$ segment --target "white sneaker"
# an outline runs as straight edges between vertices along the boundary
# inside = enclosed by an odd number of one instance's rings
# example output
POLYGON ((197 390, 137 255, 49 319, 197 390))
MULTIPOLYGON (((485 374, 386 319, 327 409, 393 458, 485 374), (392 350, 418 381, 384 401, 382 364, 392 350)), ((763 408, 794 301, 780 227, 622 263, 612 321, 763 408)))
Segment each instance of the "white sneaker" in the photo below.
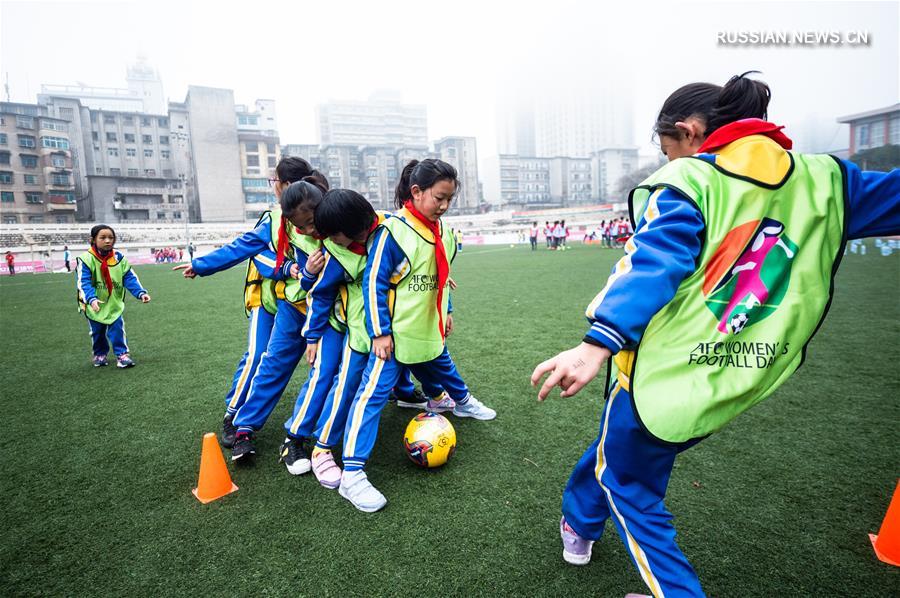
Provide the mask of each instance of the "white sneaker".
POLYGON ((342 476, 339 488, 339 494, 351 502, 358 510, 369 513, 375 512, 383 508, 387 504, 387 499, 368 481, 366 473, 362 470, 349 472, 345 471, 342 476))
POLYGON ((493 420, 496 416, 496 411, 487 407, 477 399, 473 395, 469 394, 469 400, 464 404, 457 403, 453 410, 453 414, 459 417, 469 417, 481 420, 493 420))

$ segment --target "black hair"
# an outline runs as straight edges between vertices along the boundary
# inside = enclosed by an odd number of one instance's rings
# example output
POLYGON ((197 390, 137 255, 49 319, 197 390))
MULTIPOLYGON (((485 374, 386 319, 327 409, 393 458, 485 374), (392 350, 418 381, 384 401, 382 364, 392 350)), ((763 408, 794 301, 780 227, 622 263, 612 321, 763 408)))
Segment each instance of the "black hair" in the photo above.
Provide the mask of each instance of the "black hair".
POLYGON ((317 177, 311 175, 292 183, 286 188, 282 192, 280 199, 280 205, 284 216, 288 217, 299 209, 309 210, 314 212, 322 200, 324 194, 327 190, 327 181, 324 187, 324 189, 317 177))
POLYGON ((395 192, 395 204, 397 208, 402 208, 405 202, 412 199, 411 187, 416 185, 423 191, 432 187, 437 183, 444 180, 452 182, 458 191, 459 185, 457 171, 452 165, 439 159, 430 158, 421 161, 413 160, 406 165, 403 170, 395 192))
POLYGON ((321 235, 328 236, 341 233, 350 238, 355 238, 368 230, 377 216, 370 202, 358 192, 348 189, 332 189, 327 192, 316 210, 314 218, 316 231, 321 235))
POLYGON ((680 138, 681 132, 675 124, 692 116, 701 119, 705 125, 704 135, 708 136, 720 127, 735 121, 748 118, 766 119, 768 106, 772 93, 766 83, 747 78, 749 74, 758 73, 758 71, 748 71, 742 74, 734 76, 723 86, 707 83, 693 83, 680 87, 666 99, 658 115, 654 130, 656 136, 667 136, 680 138))
POLYGON ((294 156, 290 156, 281 159, 276 167, 276 175, 279 180, 287 184, 306 179, 320 187, 323 193, 328 190, 329 184, 325 176, 320 172, 312 167, 309 162, 302 158, 294 156))
POLYGON ((117 239, 116 233, 112 227, 104 224, 98 224, 91 228, 90 233, 90 242, 93 246, 95 239, 99 233, 103 230, 108 229, 113 235, 114 243, 117 239))

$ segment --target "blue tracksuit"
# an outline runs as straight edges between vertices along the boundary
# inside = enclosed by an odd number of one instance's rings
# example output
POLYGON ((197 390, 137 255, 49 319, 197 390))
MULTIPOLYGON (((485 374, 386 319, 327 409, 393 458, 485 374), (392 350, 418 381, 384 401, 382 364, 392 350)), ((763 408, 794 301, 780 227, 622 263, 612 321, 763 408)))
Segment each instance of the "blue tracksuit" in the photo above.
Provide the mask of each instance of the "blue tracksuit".
MULTIPOLYGON (((282 280, 287 276, 293 261, 286 260, 281 269, 275 271, 276 255, 271 243, 271 219, 267 214, 254 229, 243 234, 229 244, 191 261, 192 268, 198 276, 205 277, 230 268, 248 259, 252 259, 261 276, 273 280, 282 280)), ((240 360, 233 377, 232 385, 225 397, 226 410, 227 414, 234 414, 246 399, 250 384, 258 369, 261 357, 267 346, 273 328, 275 316, 261 306, 250 307, 247 349, 240 360)))
MULTIPOLYGON (((663 446, 650 438, 643 430, 634 413, 629 393, 619 382, 612 388, 603 411, 599 435, 575 466, 564 492, 562 510, 568 524, 585 539, 599 540, 607 519, 611 517, 645 583, 656 596, 703 596, 699 580, 675 541, 675 530, 664 504, 666 487, 676 455, 697 442, 663 446)), ((649 225, 642 215, 623 262, 628 267, 617 267, 587 311, 591 325, 583 341, 608 348, 612 353, 635 348, 655 312, 671 301, 684 278, 693 273, 700 254, 705 222, 691 201, 669 188, 655 195, 659 215, 649 225)), ((849 209, 845 215, 849 238, 900 234, 900 170, 889 173, 862 172, 853 164, 845 161, 849 209)), ((700 156, 714 162, 716 153, 700 156)))
MULTIPOLYGON (((389 397, 391 390, 398 382, 406 366, 425 385, 444 388, 457 403, 463 404, 469 400, 469 390, 460 376, 445 346, 441 355, 429 362, 413 364, 400 364, 393 355, 390 361, 381 360, 371 353, 348 416, 345 431, 343 458, 345 469, 351 471, 363 468, 374 446, 381 412, 389 397)), ((391 277, 405 272, 409 268, 408 261, 400 248, 385 228, 379 227, 374 233, 370 258, 367 262, 363 279, 363 294, 365 298, 366 322, 369 335, 374 339, 373 319, 378 319, 380 336, 392 334, 390 307, 388 303, 388 291, 391 277), (375 291, 376 303, 372 304, 369 300, 371 289, 375 291)))
MULTIPOLYGON (((236 411, 233 422, 239 432, 252 432, 261 428, 276 405, 288 383, 305 350, 306 342, 302 335, 302 330, 306 319, 305 304, 298 306, 279 298, 271 335, 265 350, 261 356, 257 371, 251 382, 244 404, 236 411)), ((305 267, 307 256, 300 248, 293 246, 295 260, 302 268, 301 287, 308 291, 316 279, 307 274, 305 267)))
MULTIPOLYGON (((110 341, 114 352, 117 357, 129 353, 124 326, 123 315, 108 325, 90 319, 85 316, 89 324, 90 335, 92 340, 92 349, 95 356, 106 356, 110 350, 110 341)), ((98 298, 93 285, 91 271, 79 261, 77 265, 77 284, 80 300, 87 305, 98 298)), ((130 267, 123 277, 123 285, 135 298, 140 299, 143 295, 147 294, 135 272, 130 267)), ((116 250, 116 261, 122 261, 122 254, 116 250)))

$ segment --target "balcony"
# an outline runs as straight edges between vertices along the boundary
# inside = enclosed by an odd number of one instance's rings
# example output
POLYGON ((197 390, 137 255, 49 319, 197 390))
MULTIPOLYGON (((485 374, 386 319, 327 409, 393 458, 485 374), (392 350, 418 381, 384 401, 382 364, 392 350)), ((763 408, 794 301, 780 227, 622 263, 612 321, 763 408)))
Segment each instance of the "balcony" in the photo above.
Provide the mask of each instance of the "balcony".
POLYGON ((165 196, 174 194, 181 195, 183 191, 179 188, 161 187, 143 187, 119 186, 115 189, 117 194, 130 195, 142 195, 165 196))
POLYGON ((133 210, 153 210, 157 212, 165 212, 184 211, 187 206, 183 203, 158 203, 130 202, 114 201, 113 206, 115 210, 120 210, 124 211, 133 210))
POLYGON ((61 202, 57 202, 52 199, 46 204, 47 211, 52 212, 76 212, 76 203, 61 202))

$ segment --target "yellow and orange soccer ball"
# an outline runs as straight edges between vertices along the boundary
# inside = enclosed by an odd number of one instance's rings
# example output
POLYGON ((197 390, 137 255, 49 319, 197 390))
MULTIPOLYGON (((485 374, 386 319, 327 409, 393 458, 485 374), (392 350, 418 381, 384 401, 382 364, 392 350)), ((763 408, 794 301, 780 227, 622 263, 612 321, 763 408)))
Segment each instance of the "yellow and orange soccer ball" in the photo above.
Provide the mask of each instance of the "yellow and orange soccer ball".
POLYGON ((404 434, 404 444, 408 457, 419 466, 426 468, 435 468, 444 465, 451 457, 456 447, 456 435, 455 430, 449 420, 440 414, 426 412, 418 415, 410 421, 404 434))

